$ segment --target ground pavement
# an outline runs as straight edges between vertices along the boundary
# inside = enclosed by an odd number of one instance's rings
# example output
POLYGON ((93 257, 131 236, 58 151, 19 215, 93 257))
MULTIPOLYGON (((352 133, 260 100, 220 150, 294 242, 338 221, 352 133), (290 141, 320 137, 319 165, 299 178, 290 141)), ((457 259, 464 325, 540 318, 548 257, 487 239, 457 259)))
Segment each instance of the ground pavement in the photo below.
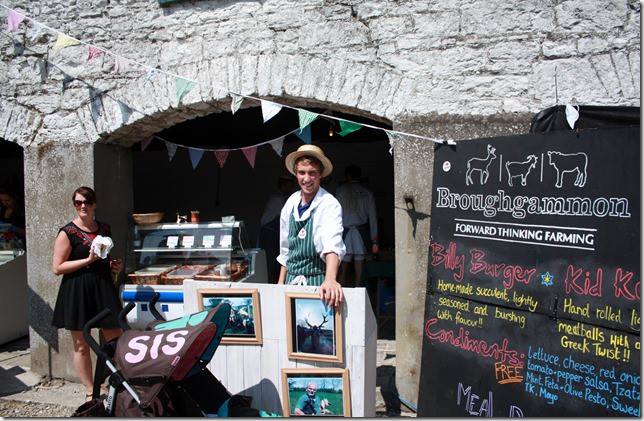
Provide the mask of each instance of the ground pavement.
MULTIPOLYGON (((84 401, 84 388, 80 384, 59 379, 46 379, 29 371, 30 361, 28 338, 24 337, 8 344, 0 346, 0 417, 69 417, 84 401)), ((377 390, 376 415, 380 417, 401 416, 413 417, 414 414, 401 405, 397 397, 395 382, 395 340, 378 340, 377 361, 377 390)))

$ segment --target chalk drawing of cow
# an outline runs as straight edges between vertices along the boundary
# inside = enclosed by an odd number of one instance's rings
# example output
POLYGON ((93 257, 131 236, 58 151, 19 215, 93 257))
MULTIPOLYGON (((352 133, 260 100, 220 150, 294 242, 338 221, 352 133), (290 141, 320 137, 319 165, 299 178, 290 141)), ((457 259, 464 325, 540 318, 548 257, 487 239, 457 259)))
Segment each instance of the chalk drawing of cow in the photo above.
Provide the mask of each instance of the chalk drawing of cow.
POLYGON ((521 185, 526 186, 527 177, 531 170, 536 167, 538 159, 535 155, 529 155, 526 161, 520 162, 514 162, 508 161, 505 166, 508 173, 508 182, 509 186, 513 186, 512 178, 516 177, 521 177, 521 185))
POLYGON ((549 164, 553 166, 557 172, 556 188, 562 188, 564 175, 569 172, 576 172, 577 174, 574 183, 575 186, 582 187, 586 184, 587 174, 588 158, 586 154, 582 152, 576 153, 566 154, 556 151, 548 151, 547 154, 549 158, 549 164))
POLYGON ((472 158, 467 161, 466 181, 466 185, 470 185, 473 184, 472 178, 471 178, 473 171, 480 171, 480 184, 482 185, 486 183, 489 176, 489 167, 491 163, 496 157, 495 148, 488 144, 487 147, 487 156, 484 158, 472 158))

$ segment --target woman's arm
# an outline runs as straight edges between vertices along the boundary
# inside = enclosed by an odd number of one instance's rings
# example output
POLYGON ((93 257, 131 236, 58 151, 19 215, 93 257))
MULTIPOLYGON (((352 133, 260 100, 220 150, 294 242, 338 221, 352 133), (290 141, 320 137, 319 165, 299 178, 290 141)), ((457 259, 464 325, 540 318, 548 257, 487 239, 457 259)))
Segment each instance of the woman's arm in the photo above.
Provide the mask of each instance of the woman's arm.
POLYGON ((280 272, 277 284, 284 284, 286 278, 287 270, 285 266, 280 266, 280 272))
POLYGON ((60 231, 55 241, 52 263, 52 270, 55 275, 61 275, 74 272, 90 264, 99 259, 99 256, 95 255, 91 250, 87 258, 71 261, 67 260, 71 252, 71 244, 65 232, 60 231))

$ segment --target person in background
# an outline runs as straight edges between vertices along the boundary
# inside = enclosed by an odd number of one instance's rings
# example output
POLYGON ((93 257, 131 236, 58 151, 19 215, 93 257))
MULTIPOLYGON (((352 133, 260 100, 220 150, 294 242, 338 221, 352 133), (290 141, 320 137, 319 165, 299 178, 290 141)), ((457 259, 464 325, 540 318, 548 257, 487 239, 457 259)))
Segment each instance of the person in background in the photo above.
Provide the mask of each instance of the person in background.
POLYGON ((364 261, 368 254, 376 255, 379 251, 378 240, 378 228, 375 201, 372 192, 361 184, 361 170, 359 166, 351 165, 345 169, 345 176, 346 182, 337 189, 336 196, 342 207, 343 215, 343 239, 347 251, 342 261, 340 280, 343 286, 347 286, 347 273, 353 259, 355 275, 354 286, 359 287, 364 266, 364 261))
POLYGON ((11 190, 6 188, 0 188, 0 222, 11 224, 20 241, 24 245, 26 237, 25 224, 25 216, 24 209, 19 205, 23 202, 18 200, 18 195, 11 190))
POLYGON ((270 195, 260 221, 260 231, 258 237, 258 243, 257 247, 265 250, 267 263, 268 279, 269 283, 276 283, 278 279, 280 270, 280 265, 276 259, 279 253, 280 213, 287 199, 293 192, 295 188, 295 183, 292 177, 288 176, 280 176, 278 180, 277 190, 270 195))
POLYGON ((100 328, 107 342, 123 334, 118 324, 117 317, 122 307, 118 295, 117 289, 111 278, 122 270, 122 261, 115 259, 102 259, 90 249, 93 239, 98 235, 111 237, 111 231, 108 225, 95 220, 96 200, 95 192, 90 187, 80 187, 72 194, 72 202, 76 210, 76 217, 58 231, 54 246, 52 268, 55 275, 63 275, 59 289, 53 315, 52 325, 57 328, 63 328, 70 331, 73 343, 73 363, 76 371, 86 390, 86 400, 91 400, 93 385, 92 367, 89 347, 82 334, 82 329, 85 324, 105 308, 111 309, 110 315, 101 321, 100 328))
POLYGON ((345 247, 342 238, 342 210, 338 201, 326 190, 320 187, 321 179, 329 175, 333 168, 332 164, 319 147, 309 144, 305 144, 287 156, 285 162, 287 170, 295 175, 300 189, 289 197, 281 211, 280 218, 280 253, 277 259, 281 265, 278 283, 320 286, 320 297, 327 305, 340 306, 343 297, 342 288, 336 279, 341 259, 345 253, 345 247))

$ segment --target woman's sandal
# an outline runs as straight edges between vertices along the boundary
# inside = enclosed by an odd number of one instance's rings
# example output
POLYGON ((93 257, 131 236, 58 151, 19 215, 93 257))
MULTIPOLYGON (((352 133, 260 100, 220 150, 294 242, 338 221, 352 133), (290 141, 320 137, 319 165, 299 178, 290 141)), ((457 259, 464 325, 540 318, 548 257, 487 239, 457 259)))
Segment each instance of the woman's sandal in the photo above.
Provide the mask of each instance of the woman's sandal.
POLYGON ((85 402, 88 402, 92 400, 93 398, 93 393, 86 393, 85 396, 85 402))

